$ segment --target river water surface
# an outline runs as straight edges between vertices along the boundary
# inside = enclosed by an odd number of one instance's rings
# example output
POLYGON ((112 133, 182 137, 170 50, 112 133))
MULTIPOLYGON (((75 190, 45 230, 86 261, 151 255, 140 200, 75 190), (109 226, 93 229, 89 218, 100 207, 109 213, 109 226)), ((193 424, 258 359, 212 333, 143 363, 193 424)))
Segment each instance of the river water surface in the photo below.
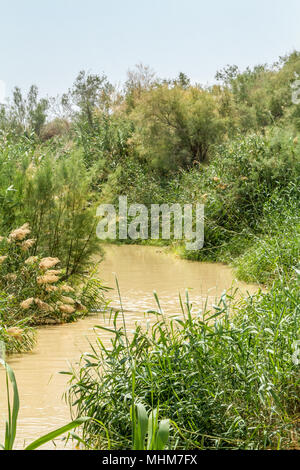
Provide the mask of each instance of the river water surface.
MULTIPOLYGON (((98 275, 107 286, 115 287, 115 276, 118 277, 127 326, 132 329, 137 320, 146 322, 144 311, 156 308, 153 291, 157 291, 162 306, 166 314, 177 314, 179 310, 178 293, 185 294, 185 289, 189 289, 189 297, 198 310, 206 302, 211 306, 226 288, 238 287, 242 295, 254 293, 257 287, 235 281, 231 268, 221 264, 200 263, 181 260, 157 247, 137 246, 106 246, 105 251, 105 259, 99 266, 98 275)), ((96 335, 93 326, 107 323, 102 314, 87 317, 75 323, 38 329, 38 340, 33 352, 13 356, 8 359, 15 372, 20 394, 20 411, 16 443, 18 448, 53 429, 66 424, 70 419, 69 408, 61 397, 67 388, 68 376, 59 374, 60 371, 66 371, 79 360, 81 354, 89 350, 89 342, 94 342, 96 335)), ((1 370, 0 377, 0 442, 3 441, 4 424, 6 417, 6 400, 4 374, 1 370)), ((118 294, 115 289, 108 293, 112 307, 119 307, 118 294)), ((97 330, 104 342, 110 342, 109 333, 97 330)), ((63 448, 63 443, 58 441, 57 448, 63 448)), ((53 448, 51 443, 48 447, 53 448)))

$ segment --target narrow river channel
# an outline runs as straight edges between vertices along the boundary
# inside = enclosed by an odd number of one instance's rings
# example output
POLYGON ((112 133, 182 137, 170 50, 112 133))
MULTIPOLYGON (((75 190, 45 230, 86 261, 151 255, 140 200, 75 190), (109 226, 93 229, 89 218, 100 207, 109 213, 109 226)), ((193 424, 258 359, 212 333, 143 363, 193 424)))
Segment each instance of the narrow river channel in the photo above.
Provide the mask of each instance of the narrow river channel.
MULTIPOLYGON (((189 289, 190 298, 196 308, 201 308, 206 300, 210 306, 219 298, 223 291, 233 286, 238 287, 242 295, 256 291, 258 286, 250 286, 235 280, 231 269, 221 264, 215 264, 191 262, 179 259, 157 247, 129 246, 106 246, 105 251, 105 259, 99 266, 98 274, 106 286, 115 287, 115 276, 118 277, 128 327, 132 329, 137 320, 145 321, 144 311, 155 308, 153 293, 156 289, 165 313, 171 315, 179 312, 178 293, 185 294, 185 288, 189 289)), ((95 325, 104 323, 103 314, 88 317, 75 323, 38 329, 38 339, 36 347, 31 353, 16 355, 8 359, 15 372, 20 394, 20 415, 17 432, 17 447, 22 449, 24 442, 28 443, 45 433, 68 422, 70 418, 69 409, 62 396, 67 387, 68 376, 59 374, 60 371, 68 370, 71 364, 75 365, 82 353, 89 350, 89 342, 95 341, 96 334, 93 329, 95 325)), ((4 427, 6 416, 6 400, 4 374, 1 370, 0 379, 0 442, 3 441, 4 427)), ((112 300, 112 307, 119 307, 118 295, 115 289, 107 294, 112 300)), ((104 342, 110 342, 109 333, 97 330, 104 342)), ((57 442, 58 448, 63 448, 63 443, 57 442)))

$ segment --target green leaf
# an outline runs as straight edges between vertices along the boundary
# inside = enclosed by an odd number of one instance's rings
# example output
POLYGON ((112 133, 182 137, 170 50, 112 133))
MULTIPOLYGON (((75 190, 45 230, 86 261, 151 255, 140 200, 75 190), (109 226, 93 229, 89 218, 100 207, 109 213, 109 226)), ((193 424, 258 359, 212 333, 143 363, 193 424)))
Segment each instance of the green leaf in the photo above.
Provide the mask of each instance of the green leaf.
POLYGON ((154 450, 153 447, 154 439, 157 427, 158 417, 158 411, 159 410, 155 409, 150 413, 148 421, 148 433, 147 446, 147 450, 154 450))
POLYGON ((34 450, 46 443, 71 430, 79 426, 87 421, 91 419, 92 418, 86 417, 82 417, 84 418, 79 418, 62 427, 55 430, 39 438, 30 444, 24 449, 26 450, 34 450))
POLYGON ((148 423, 148 415, 144 405, 140 404, 136 404, 137 418, 137 424, 138 442, 139 440, 138 447, 134 450, 144 450, 146 433, 147 433, 148 423))
POLYGON ((7 387, 8 415, 9 422, 6 422, 5 442, 4 446, 6 450, 11 450, 13 447, 16 435, 17 421, 19 410, 19 397, 17 384, 14 372, 8 364, 0 357, 0 364, 2 364, 6 370, 7 375, 9 378, 13 388, 13 404, 12 413, 10 406, 9 391, 7 387))
POLYGON ((163 420, 160 422, 158 431, 157 436, 157 449, 155 450, 164 450, 165 447, 168 441, 169 437, 170 422, 167 418, 167 420, 163 420))

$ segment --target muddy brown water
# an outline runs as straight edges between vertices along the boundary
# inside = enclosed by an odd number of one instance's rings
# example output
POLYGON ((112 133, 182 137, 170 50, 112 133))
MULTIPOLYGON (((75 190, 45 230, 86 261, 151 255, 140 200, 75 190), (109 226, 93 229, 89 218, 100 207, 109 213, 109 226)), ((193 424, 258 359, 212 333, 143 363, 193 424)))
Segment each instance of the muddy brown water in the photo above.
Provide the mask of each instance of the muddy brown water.
MULTIPOLYGON (((115 276, 118 277, 127 327, 132 329, 137 321, 146 322, 145 311, 156 308, 153 291, 157 292, 165 313, 169 315, 177 314, 179 310, 178 293, 185 295, 185 290, 189 288, 189 296, 196 309, 200 309, 206 300, 209 306, 216 302, 225 289, 229 289, 233 286, 239 288, 241 295, 253 294, 258 287, 235 281, 231 268, 221 264, 191 262, 177 258, 157 247, 137 246, 106 246, 104 261, 99 265, 98 274, 105 284, 111 287, 115 286, 115 276)), ((81 354, 89 350, 89 342, 94 342, 97 333, 106 344, 110 341, 110 334, 101 330, 94 332, 94 325, 108 325, 102 314, 97 314, 72 324, 39 328, 37 345, 32 352, 13 356, 8 359, 15 372, 20 394, 20 411, 18 424, 16 446, 19 448, 51 430, 66 424, 70 419, 69 407, 62 397, 67 388, 68 376, 58 373, 67 370, 79 360, 81 354)), ((1 369, 0 376, 0 442, 3 442, 4 424, 6 417, 6 399, 4 373, 1 369)), ((117 291, 113 289, 108 295, 112 300, 111 306, 118 308, 119 304, 117 291)), ((57 448, 64 448, 63 441, 56 441, 57 448)), ((47 444, 47 448, 54 448, 52 444, 47 444)))

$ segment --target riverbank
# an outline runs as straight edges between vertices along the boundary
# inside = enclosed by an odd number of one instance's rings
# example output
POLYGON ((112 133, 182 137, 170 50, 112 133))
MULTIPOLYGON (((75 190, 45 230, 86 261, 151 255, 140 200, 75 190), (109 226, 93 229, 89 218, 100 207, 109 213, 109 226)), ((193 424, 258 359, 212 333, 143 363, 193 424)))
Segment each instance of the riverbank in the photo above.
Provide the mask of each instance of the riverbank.
MULTIPOLYGON (((110 325, 111 341, 109 350, 101 340, 101 334, 107 331, 100 328, 99 340, 90 355, 83 355, 79 365, 71 374, 71 386, 68 397, 74 417, 86 413, 97 421, 90 421, 83 426, 82 436, 85 449, 130 449, 132 444, 132 423, 130 417, 131 402, 142 403, 148 411, 159 407, 159 419, 171 419, 169 449, 283 449, 298 448, 299 367, 296 359, 300 312, 300 303, 297 272, 290 280, 279 278, 267 292, 258 291, 246 299, 242 299, 229 292, 213 302, 208 302, 200 311, 192 289, 181 297, 181 312, 179 303, 170 305, 158 296, 152 310, 150 323, 141 322, 133 331, 127 326, 128 302, 125 298, 123 314, 114 317, 118 322, 110 325), (99 427, 97 420, 104 424, 99 427)), ((169 273, 169 278, 176 283, 177 277, 172 274, 181 272, 178 268, 169 273)), ((189 268, 203 265, 177 259, 177 263, 188 263, 189 268)), ((163 272, 160 253, 157 273, 163 272)), ((225 278, 223 270, 229 269, 222 265, 221 280, 225 278)), ((118 253, 124 247, 113 247, 118 253)), ((128 257, 125 270, 128 276, 128 257)), ((129 281, 136 276, 133 270, 129 281)), ((147 283, 147 270, 143 277, 147 283)))
MULTIPOLYGON (((126 319, 126 324, 129 330, 134 329, 136 320, 146 325, 145 311, 156 309, 153 291, 157 291, 166 315, 173 315, 180 312, 178 293, 184 296, 186 287, 197 311, 207 301, 210 306, 216 302, 225 289, 229 290, 233 286, 240 289, 244 295, 248 292, 253 295, 258 286, 246 285, 235 280, 230 268, 224 265, 207 263, 194 263, 176 258, 170 253, 166 253, 155 247, 105 245, 106 256, 98 268, 97 275, 104 285, 115 286, 115 274, 118 277, 126 319)), ((68 376, 59 373, 70 369, 71 365, 77 368, 76 364, 83 353, 91 351, 90 344, 96 345, 97 333, 107 347, 112 339, 111 333, 94 329, 95 325, 108 326, 109 315, 97 314, 70 324, 38 328, 37 344, 33 351, 25 354, 15 355, 9 358, 9 363, 14 369, 20 392, 21 407, 17 438, 17 445, 22 448, 23 440, 29 442, 52 428, 56 428, 69 421, 69 406, 61 399, 67 388, 68 376)), ((108 296, 112 299, 111 306, 119 308, 118 292, 114 289, 108 292, 108 296)), ((6 412, 5 394, 1 394, 0 405, 0 416, 4 416, 6 412)), ((63 442, 57 442, 58 448, 63 447, 63 442)), ((1 370, 0 377, 4 380, 4 374, 1 370)), ((151 315, 149 321, 155 320, 151 315)))
MULTIPOLYGON (((299 336, 299 181, 300 169, 299 108, 291 99, 291 85, 300 66, 300 53, 294 52, 270 66, 263 65, 243 72, 232 66, 218 73, 219 84, 208 87, 194 86, 183 73, 176 79, 144 79, 149 70, 142 68, 118 91, 103 77, 81 72, 64 98, 62 106, 72 103, 67 119, 54 120, 40 107, 45 101, 37 101, 37 90, 34 86, 25 100, 19 88, 14 89, 15 101, 2 108, 0 137, 0 337, 8 347, 8 353, 32 349, 32 331, 42 324, 70 322, 79 318, 78 312, 97 310, 92 307, 95 297, 104 290, 99 280, 92 280, 82 296, 73 291, 90 273, 92 256, 98 257, 101 248, 96 229, 108 219, 100 220, 99 205, 108 204, 112 214, 119 213, 120 196, 126 196, 129 204, 140 204, 147 212, 152 205, 205 205, 205 240, 202 250, 190 251, 171 232, 168 249, 181 256, 174 257, 162 248, 123 245, 113 249, 115 261, 110 261, 108 285, 113 286, 119 270, 124 310, 118 311, 118 292, 112 291, 114 309, 110 314, 94 317, 100 327, 95 349, 88 346, 80 364, 72 373, 72 387, 68 397, 73 414, 89 414, 106 424, 100 430, 93 421, 84 423, 82 433, 84 446, 92 448, 131 448, 130 408, 140 402, 149 412, 158 405, 160 417, 172 420, 169 448, 291 448, 298 439, 299 373, 297 360, 299 336), (245 282, 267 285, 267 292, 255 291, 245 300, 232 289, 222 296, 221 289, 230 287, 231 271, 229 265, 236 269, 234 276, 245 282), (148 324, 143 312, 150 309, 154 324, 148 324)), ((38 330, 46 337, 44 355, 35 357, 35 349, 25 357, 31 364, 37 391, 40 377, 35 370, 53 371, 50 360, 63 332, 74 331, 61 345, 61 354, 75 362, 82 351, 72 357, 63 348, 74 349, 73 341, 84 322, 38 330)), ((134 225, 139 238, 143 238, 142 223, 134 225)), ((29 401, 32 393, 26 379, 23 384, 29 401)), ((132 213, 115 221, 132 222, 132 213)), ((53 416, 59 415, 59 406, 53 404, 53 416)), ((89 334, 93 317, 86 317, 89 334)), ((40 410, 47 409, 47 402, 41 401, 40 410)), ((40 396, 48 396, 45 387, 40 396)))

